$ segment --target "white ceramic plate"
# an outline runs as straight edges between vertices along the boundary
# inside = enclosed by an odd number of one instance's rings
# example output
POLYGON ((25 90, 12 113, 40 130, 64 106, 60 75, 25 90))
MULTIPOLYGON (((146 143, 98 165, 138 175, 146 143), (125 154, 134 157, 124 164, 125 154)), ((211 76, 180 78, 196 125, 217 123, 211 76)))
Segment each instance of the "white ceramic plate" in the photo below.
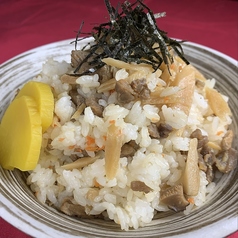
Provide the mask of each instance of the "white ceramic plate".
MULTIPOLYGON (((162 237, 223 237, 237 230, 238 218, 237 219, 238 195, 237 183, 238 179, 238 168, 228 175, 224 175, 220 181, 214 194, 210 197, 205 205, 199 209, 186 216, 169 212, 155 217, 151 224, 138 230, 122 231, 113 222, 93 219, 92 220, 72 218, 39 203, 25 183, 26 174, 17 170, 11 171, 7 171, 0 168, 0 216, 17 228, 34 237, 54 238, 91 237, 162 237)), ((14 95, 16 89, 24 83, 40 72, 42 65, 48 57, 52 57, 59 61, 64 60, 70 62, 70 52, 74 49, 74 45, 69 43, 73 40, 66 40, 46 45, 26 52, 13 58, 0 66, 0 119, 14 95)), ((232 128, 235 133, 235 137, 234 144, 237 150, 238 138, 237 139, 238 130, 238 99, 237 76, 237 61, 223 54, 209 48, 193 43, 184 43, 183 48, 190 62, 205 74, 206 78, 213 78, 217 79, 217 87, 221 92, 230 97, 229 103, 233 113, 233 124, 232 128)))

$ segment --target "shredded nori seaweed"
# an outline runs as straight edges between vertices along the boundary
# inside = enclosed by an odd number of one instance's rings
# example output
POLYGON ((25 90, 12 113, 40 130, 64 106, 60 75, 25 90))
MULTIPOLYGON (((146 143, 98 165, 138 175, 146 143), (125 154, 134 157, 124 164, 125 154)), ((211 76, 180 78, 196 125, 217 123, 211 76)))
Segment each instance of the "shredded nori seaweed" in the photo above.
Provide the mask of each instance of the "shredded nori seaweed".
POLYGON ((119 14, 119 3, 115 10, 109 0, 105 0, 105 4, 109 13, 110 21, 94 27, 91 34, 83 38, 79 38, 80 34, 84 34, 82 32, 83 22, 81 25, 76 37, 75 44, 75 49, 77 49, 77 42, 93 35, 94 41, 90 46, 89 54, 87 56, 77 67, 74 72, 76 74, 82 65, 86 62, 88 62, 91 68, 82 74, 88 74, 93 73, 106 64, 101 61, 101 59, 109 57, 126 62, 145 63, 151 65, 155 71, 158 69, 163 62, 166 64, 169 70, 169 64, 173 62, 173 57, 170 53, 171 47, 185 63, 189 65, 189 63, 184 56, 183 50, 181 44, 184 41, 177 41, 168 37, 166 32, 158 28, 155 18, 164 17, 165 13, 161 13, 155 14, 144 4, 142 0, 138 0, 132 4, 127 1, 121 4, 121 11, 119 14))

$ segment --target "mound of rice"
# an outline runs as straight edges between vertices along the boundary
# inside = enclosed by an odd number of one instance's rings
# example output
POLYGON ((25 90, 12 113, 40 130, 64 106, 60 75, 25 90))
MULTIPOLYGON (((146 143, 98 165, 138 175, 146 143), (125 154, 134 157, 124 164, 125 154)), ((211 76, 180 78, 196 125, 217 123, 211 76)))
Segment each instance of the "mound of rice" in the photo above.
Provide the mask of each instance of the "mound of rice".
MULTIPOLYGON (((165 184, 169 186, 180 184, 186 160, 186 154, 189 149, 190 135, 194 130, 199 129, 213 142, 220 142, 227 131, 227 126, 232 123, 229 116, 225 122, 213 115, 207 116, 211 110, 199 87, 196 87, 194 92, 192 106, 188 115, 181 110, 164 105, 160 109, 154 105, 144 104, 139 100, 121 106, 118 102, 116 92, 112 91, 103 92, 99 103, 103 108, 103 117, 96 116, 90 107, 86 107, 83 113, 74 117, 77 109, 72 102, 69 92, 73 86, 62 82, 59 78, 64 74, 73 70, 68 62, 58 62, 50 58, 43 66, 42 72, 32 80, 48 83, 52 88, 55 99, 55 116, 51 127, 44 133, 41 154, 38 165, 30 174, 27 181, 39 201, 60 209, 67 198, 72 204, 83 206, 86 214, 102 216, 106 219, 111 219, 124 230, 132 228, 136 229, 150 223, 157 212, 169 211, 166 205, 160 202, 160 196, 161 186, 165 184), (133 140, 138 147, 132 156, 120 158, 119 167, 114 178, 110 180, 106 177, 104 151, 108 127, 112 121, 121 129, 123 136, 123 145, 133 140), (149 124, 161 121, 170 125, 174 130, 165 138, 157 139, 150 136, 148 129, 149 124), (84 157, 100 157, 92 163, 80 169, 64 169, 63 165, 71 163, 77 158, 84 157), (141 181, 151 189, 148 193, 131 190, 131 181, 141 181), (89 138, 93 139, 96 150, 90 149, 89 138)), ((82 76, 77 79, 78 92, 88 98, 97 93, 97 89, 100 85, 98 75, 82 76)), ((202 206, 206 200, 206 196, 214 185, 206 180, 206 174, 200 170, 200 186, 198 195, 192 197, 193 201, 184 212, 186 214, 192 209, 202 206)), ((167 85, 158 75, 152 74, 146 79, 149 89, 153 92, 156 85, 167 85)), ((119 69, 113 73, 116 80, 127 77, 129 72, 124 69, 119 69)), ((179 88, 168 88, 163 92, 164 96, 169 96, 179 90, 179 88)), ((215 80, 206 80, 206 87, 214 88, 215 80)))

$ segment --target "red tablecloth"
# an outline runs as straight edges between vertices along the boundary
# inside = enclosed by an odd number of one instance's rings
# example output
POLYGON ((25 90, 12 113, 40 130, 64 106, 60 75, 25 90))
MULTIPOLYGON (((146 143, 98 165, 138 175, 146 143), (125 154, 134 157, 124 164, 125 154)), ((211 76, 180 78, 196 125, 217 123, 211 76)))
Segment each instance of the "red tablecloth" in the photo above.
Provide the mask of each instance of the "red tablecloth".
MULTIPOLYGON (((18 54, 38 46, 57 41, 75 37, 81 23, 83 20, 85 23, 83 29, 84 32, 90 32, 93 25, 99 23, 107 21, 108 15, 103 0, 90 0, 86 1, 74 0, 50 0, 52 1, 44 0, 39 1, 27 0, 0 0, 0 64, 18 54)), ((233 58, 238 59, 238 0, 181 0, 177 1, 173 0, 144 0, 144 2, 152 9, 154 13, 165 11, 167 16, 158 20, 158 24, 160 28, 168 32, 168 36, 195 42, 210 47, 223 53, 233 58)), ((0 236, 5 238, 12 237, 24 238, 29 236, 18 230, 0 218, 0 236)), ((111 0, 111 3, 115 6, 119 0, 111 0)))

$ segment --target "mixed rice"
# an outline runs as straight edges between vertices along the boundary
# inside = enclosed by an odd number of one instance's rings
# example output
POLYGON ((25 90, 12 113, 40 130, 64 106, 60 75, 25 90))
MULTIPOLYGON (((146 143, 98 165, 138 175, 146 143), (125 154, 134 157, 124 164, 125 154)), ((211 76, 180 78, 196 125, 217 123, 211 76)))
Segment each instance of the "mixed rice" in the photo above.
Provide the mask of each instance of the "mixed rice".
POLYGON ((232 123, 230 110, 227 104, 228 98, 214 90, 215 79, 207 79, 191 65, 186 65, 178 56, 174 56, 174 63, 170 65, 170 72, 164 64, 155 71, 149 65, 128 63, 108 58, 104 60, 106 66, 92 75, 72 76, 75 67, 74 62, 83 54, 81 50, 72 52, 72 63, 60 62, 50 59, 43 65, 41 73, 32 80, 43 82, 51 86, 55 100, 54 119, 52 125, 43 135, 43 140, 39 162, 35 169, 31 171, 27 181, 39 201, 55 208, 71 216, 86 217, 93 217, 112 220, 124 230, 142 227, 151 222, 156 213, 171 210, 178 212, 182 211, 186 214, 192 210, 203 205, 206 201, 206 197, 215 187, 214 180, 222 174, 230 171, 235 165, 234 152, 231 146, 233 135, 228 126, 232 123), (210 92, 219 97, 224 104, 223 110, 217 112, 216 107, 211 102, 210 92), (220 161, 228 154, 231 159, 225 164, 220 161))

